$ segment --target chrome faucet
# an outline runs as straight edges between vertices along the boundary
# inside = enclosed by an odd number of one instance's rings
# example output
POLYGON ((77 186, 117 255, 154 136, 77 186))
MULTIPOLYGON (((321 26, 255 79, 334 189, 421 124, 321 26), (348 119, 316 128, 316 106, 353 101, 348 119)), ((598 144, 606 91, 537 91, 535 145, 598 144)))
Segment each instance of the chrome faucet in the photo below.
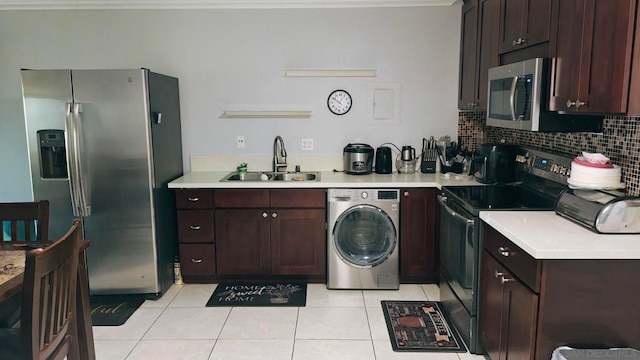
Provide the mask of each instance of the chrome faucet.
POLYGON ((284 143, 283 138, 279 135, 275 137, 273 147, 273 171, 275 172, 286 171, 287 164, 286 159, 287 155, 284 143))

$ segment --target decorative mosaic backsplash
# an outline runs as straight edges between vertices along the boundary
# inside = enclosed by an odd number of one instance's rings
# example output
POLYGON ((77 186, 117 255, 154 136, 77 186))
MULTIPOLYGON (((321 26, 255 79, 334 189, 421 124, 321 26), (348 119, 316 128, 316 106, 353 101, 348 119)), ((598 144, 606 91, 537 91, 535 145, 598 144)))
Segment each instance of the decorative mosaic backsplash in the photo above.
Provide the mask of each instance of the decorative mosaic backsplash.
POLYGON ((579 155, 583 151, 601 153, 610 158, 612 162, 622 168, 622 180, 626 185, 626 194, 640 197, 640 117, 632 117, 614 116, 605 118, 602 133, 543 133, 486 126, 486 114, 483 110, 476 112, 459 112, 458 133, 462 144, 468 146, 471 151, 475 150, 478 144, 483 142, 496 143, 513 143, 550 152, 555 152, 572 157, 579 155))

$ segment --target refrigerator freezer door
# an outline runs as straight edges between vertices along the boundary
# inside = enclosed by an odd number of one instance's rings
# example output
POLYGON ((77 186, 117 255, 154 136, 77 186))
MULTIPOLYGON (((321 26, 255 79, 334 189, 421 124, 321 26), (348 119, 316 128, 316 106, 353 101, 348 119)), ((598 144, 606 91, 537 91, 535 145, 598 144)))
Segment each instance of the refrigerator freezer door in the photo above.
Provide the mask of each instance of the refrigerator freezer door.
POLYGON ((92 241, 87 253, 90 289, 92 294, 113 294, 156 293, 160 292, 159 284, 153 208, 153 192, 149 107, 148 99, 147 70, 72 70, 74 102, 83 106, 79 117, 81 132, 80 159, 85 200, 91 214, 84 219, 85 238, 92 241))
POLYGON ((71 227, 73 219, 72 203, 67 168, 68 164, 60 164, 66 160, 63 147, 65 142, 66 116, 67 104, 72 102, 71 74, 69 70, 22 70, 23 96, 31 180, 34 200, 48 199, 50 203, 50 224, 49 233, 50 239, 58 239, 71 227), (42 165, 48 162, 56 162, 60 167, 57 171, 42 165), (45 149, 45 140, 52 138, 50 147, 45 149))

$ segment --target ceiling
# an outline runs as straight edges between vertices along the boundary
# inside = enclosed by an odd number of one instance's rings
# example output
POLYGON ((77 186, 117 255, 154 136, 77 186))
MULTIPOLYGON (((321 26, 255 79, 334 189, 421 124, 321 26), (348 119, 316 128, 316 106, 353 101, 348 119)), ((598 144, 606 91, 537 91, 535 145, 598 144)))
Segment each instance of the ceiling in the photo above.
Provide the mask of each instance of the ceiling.
POLYGON ((288 8, 348 8, 371 7, 400 7, 423 6, 449 6, 460 0, 0 0, 0 10, 17 10, 94 9, 245 9, 288 8))

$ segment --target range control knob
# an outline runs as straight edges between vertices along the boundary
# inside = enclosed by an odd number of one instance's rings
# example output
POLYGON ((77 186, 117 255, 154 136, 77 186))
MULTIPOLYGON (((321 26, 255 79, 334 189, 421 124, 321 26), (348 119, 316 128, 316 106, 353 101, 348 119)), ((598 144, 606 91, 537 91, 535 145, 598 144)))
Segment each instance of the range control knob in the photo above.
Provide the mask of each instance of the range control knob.
POLYGON ((361 197, 364 199, 367 199, 369 195, 368 192, 364 191, 361 193, 361 197))

